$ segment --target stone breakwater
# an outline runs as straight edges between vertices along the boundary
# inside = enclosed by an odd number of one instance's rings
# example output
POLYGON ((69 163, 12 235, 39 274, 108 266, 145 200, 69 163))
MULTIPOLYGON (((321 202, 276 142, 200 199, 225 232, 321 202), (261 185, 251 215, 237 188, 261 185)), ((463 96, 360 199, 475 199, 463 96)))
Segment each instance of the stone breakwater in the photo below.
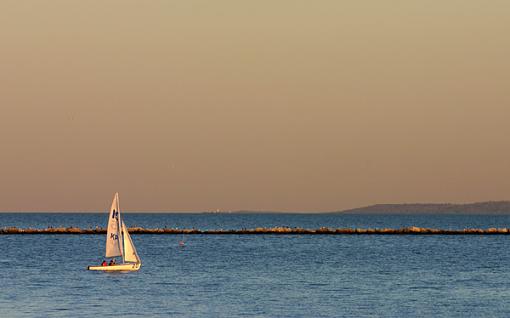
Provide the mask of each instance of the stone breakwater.
MULTIPOLYGON (((165 228, 157 228, 153 229, 149 228, 132 227, 127 230, 132 234, 191 234, 214 235, 226 235, 230 234, 239 235, 276 234, 322 235, 506 235, 510 234, 510 229, 506 228, 470 229, 462 229, 458 230, 423 228, 413 226, 395 229, 387 228, 370 228, 366 229, 354 228, 331 228, 323 227, 316 229, 312 229, 281 227, 245 229, 229 230, 220 229, 212 230, 187 229, 165 228)), ((0 235, 37 234, 105 234, 107 229, 99 227, 83 229, 75 227, 51 227, 42 229, 9 227, 0 228, 0 235)))

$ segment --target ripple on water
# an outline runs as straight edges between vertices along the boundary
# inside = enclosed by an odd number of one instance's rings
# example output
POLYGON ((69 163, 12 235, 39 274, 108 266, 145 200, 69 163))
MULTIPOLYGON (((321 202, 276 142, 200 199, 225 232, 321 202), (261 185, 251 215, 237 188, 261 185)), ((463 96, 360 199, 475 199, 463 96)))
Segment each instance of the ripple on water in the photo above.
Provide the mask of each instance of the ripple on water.
MULTIPOLYGON (((510 290, 506 284, 510 279, 510 251, 506 236, 469 237, 439 236, 414 237, 322 236, 195 236, 184 253, 176 247, 175 237, 153 235, 133 236, 144 265, 139 272, 124 274, 86 272, 85 267, 96 262, 104 252, 104 237, 91 235, 73 236, 62 235, 57 237, 0 236, 0 245, 5 257, 0 262, 10 270, 1 272, 0 317, 111 317, 119 315, 132 316, 139 314, 152 317, 340 317, 464 316, 507 317, 510 310, 510 290)), ((308 217, 310 221, 305 227, 328 226, 334 223, 363 223, 365 219, 334 219, 326 222, 308 217)), ((426 220, 434 227, 446 227, 453 224, 451 219, 443 221, 426 220)), ((476 217, 457 224, 478 223, 476 227, 489 227, 476 217)), ((394 218, 383 222, 404 224, 409 221, 394 218)), ((270 218, 260 226, 269 226, 277 222, 270 218)), ((279 218, 289 225, 297 220, 279 218)), ((153 226, 149 217, 142 226, 153 226)), ((226 217, 224 227, 230 227, 226 217)))

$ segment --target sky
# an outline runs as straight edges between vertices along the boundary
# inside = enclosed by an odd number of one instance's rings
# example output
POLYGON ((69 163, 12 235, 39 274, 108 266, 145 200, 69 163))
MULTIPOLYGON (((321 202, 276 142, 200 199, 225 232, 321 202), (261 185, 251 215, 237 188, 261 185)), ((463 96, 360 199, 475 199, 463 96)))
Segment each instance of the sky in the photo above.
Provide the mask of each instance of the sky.
POLYGON ((0 211, 102 211, 108 209, 114 193, 120 192, 121 209, 128 211, 170 211, 253 210, 276 211, 333 211, 378 203, 443 202, 468 202, 510 199, 510 6, 507 1, 457 0, 406 1, 354 0, 188 1, 70 0, 2 0, 0 6, 0 211))

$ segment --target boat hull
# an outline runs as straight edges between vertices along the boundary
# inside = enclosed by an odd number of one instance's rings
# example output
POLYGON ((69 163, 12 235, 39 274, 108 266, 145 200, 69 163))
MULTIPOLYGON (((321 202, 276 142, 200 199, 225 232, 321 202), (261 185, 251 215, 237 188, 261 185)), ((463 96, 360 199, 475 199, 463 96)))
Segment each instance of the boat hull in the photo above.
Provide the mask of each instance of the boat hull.
POLYGON ((88 266, 87 268, 88 270, 97 271, 109 271, 107 272, 114 271, 137 271, 141 268, 141 263, 127 263, 125 264, 119 264, 107 266, 88 266))

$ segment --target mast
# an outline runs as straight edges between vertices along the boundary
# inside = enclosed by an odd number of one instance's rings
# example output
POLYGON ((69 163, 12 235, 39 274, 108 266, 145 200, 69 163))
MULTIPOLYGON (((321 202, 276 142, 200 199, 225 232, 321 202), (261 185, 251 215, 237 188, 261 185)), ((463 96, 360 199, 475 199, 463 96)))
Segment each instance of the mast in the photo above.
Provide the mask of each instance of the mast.
POLYGON ((121 251, 122 263, 125 263, 124 248, 123 234, 123 230, 122 225, 123 223, 121 219, 120 210, 120 204, 118 195, 118 191, 116 194, 117 208, 118 213, 119 211, 117 222, 118 222, 118 226, 119 232, 118 230, 119 237, 118 244, 119 242, 119 247, 120 251, 121 251))

